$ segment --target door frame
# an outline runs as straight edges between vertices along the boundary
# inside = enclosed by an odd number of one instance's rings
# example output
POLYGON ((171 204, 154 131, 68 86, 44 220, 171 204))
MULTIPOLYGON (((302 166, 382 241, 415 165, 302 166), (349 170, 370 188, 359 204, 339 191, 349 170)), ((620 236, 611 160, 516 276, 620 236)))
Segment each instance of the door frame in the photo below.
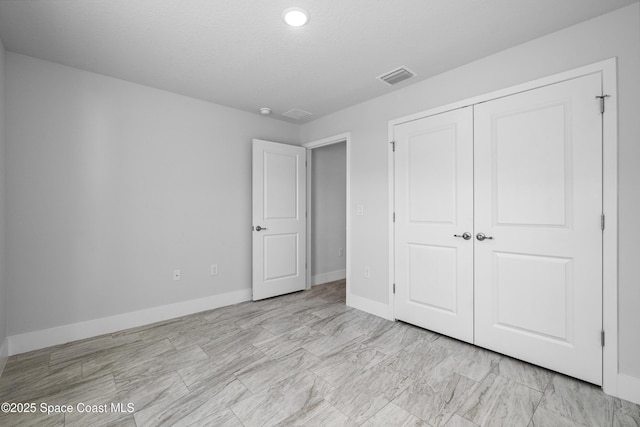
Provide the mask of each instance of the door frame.
POLYGON ((312 175, 312 163, 313 149, 344 142, 346 153, 346 245, 345 249, 346 285, 347 305, 349 305, 350 285, 350 247, 351 249, 350 237, 351 224, 350 213, 350 132, 336 135, 302 144, 303 147, 307 148, 307 199, 306 203, 307 211, 307 219, 306 223, 307 229, 307 239, 306 262, 307 266, 306 273, 306 288, 311 289, 311 270, 310 266, 312 250, 311 233, 312 211, 311 207, 312 175))
MULTIPOLYGON (((616 57, 510 87, 388 121, 388 134, 390 143, 394 140, 394 126, 422 118, 469 106, 591 74, 601 73, 602 79, 603 94, 609 96, 606 100, 606 113, 602 115, 603 143, 603 212, 606 218, 606 224, 603 234, 603 255, 602 264, 603 268, 602 289, 603 302, 602 321, 603 329, 606 333, 606 341, 603 350, 603 391, 609 395, 619 396, 619 383, 618 360, 618 275, 617 267, 618 251, 618 202, 617 89, 617 59, 616 57)), ((389 144, 388 152, 389 188, 389 281, 389 296, 391 317, 395 319, 393 284, 395 280, 395 243, 393 216, 395 208, 394 180, 395 172, 393 144, 389 144)))

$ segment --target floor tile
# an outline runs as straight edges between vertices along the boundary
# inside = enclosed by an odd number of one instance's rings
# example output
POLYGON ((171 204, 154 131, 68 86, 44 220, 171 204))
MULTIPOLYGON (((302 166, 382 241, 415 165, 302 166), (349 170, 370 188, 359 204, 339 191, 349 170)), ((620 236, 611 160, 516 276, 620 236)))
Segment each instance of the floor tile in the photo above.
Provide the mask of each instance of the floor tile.
POLYGON ((540 407, 564 417, 574 422, 590 427, 608 427, 613 424, 614 397, 605 395, 599 387, 562 375, 556 374, 545 391, 540 407))
POLYGON ((63 427, 65 422, 63 413, 48 414, 45 412, 41 412, 40 407, 40 401, 36 408, 36 412, 30 413, 8 413, 0 412, 0 425, 6 427, 20 426, 21 427, 63 427))
POLYGON ((424 420, 434 427, 438 427, 446 424, 449 420, 469 397, 477 385, 477 383, 456 373, 452 373, 449 378, 445 387, 439 390, 431 387, 428 382, 414 382, 405 389, 397 398, 393 400, 393 403, 401 407, 419 418, 424 420))
POLYGON ((395 354, 406 348, 409 345, 419 341, 431 341, 439 337, 434 333, 409 325, 397 321, 393 326, 382 333, 370 336, 365 342, 365 344, 382 352, 389 355, 395 354))
POLYGON ((549 411, 544 408, 539 407, 534 414, 530 423, 527 427, 584 427, 584 425, 575 422, 569 419, 562 416, 549 411))
POLYGON ((325 400, 317 400, 319 401, 305 405, 302 410, 296 412, 292 415, 276 424, 279 427, 295 426, 342 427, 354 427, 357 425, 349 420, 347 416, 343 414, 325 400))
POLYGON ((457 412, 461 416, 481 426, 527 427, 542 397, 542 393, 494 374, 489 374, 478 386, 457 412))
POLYGON ((238 351, 222 353, 182 368, 178 368, 178 373, 188 388, 192 390, 197 387, 206 385, 219 380, 219 378, 228 376, 231 373, 236 372, 255 364, 260 361, 267 359, 263 352, 251 345, 240 348, 238 351))
POLYGON ((243 427, 242 423, 239 420, 233 413, 230 409, 225 409, 215 413, 193 423, 189 426, 196 427, 204 426, 227 427, 243 427))
POLYGON ((274 359, 264 358, 246 367, 233 373, 252 393, 257 393, 297 373, 306 371, 319 361, 317 357, 302 349, 300 349, 288 355, 278 359, 274 359))
POLYGON ((544 392, 544 391, 554 375, 551 371, 508 357, 503 357, 494 371, 498 375, 502 376, 516 382, 539 391, 544 392))
POLYGON ((466 419, 461 417, 458 415, 454 415, 445 425, 444 427, 478 427, 477 425, 466 419))
MULTIPOLYGON (((277 358, 285 356, 301 348, 302 344, 318 338, 327 337, 316 330, 303 325, 303 326, 292 328, 289 324, 289 330, 285 332, 280 332, 280 335, 268 337, 260 341, 254 342, 253 346, 272 358, 277 358)), ((268 325, 263 326, 268 328, 268 325)))
POLYGON ((615 404, 613 426, 616 427, 640 427, 640 406, 621 399, 615 399, 615 404))
POLYGON ((50 354, 49 365, 54 365, 83 357, 95 353, 120 347, 126 344, 140 340, 139 334, 118 335, 120 336, 105 335, 97 337, 65 344, 55 351, 50 354))
POLYGON ((419 427, 429 427, 427 423, 421 420, 410 413, 392 403, 391 402, 362 424, 362 426, 369 427, 373 427, 377 426, 384 427, 390 426, 403 427, 408 427, 412 426, 419 427))
POLYGON ((140 379, 158 376, 207 359, 210 357, 198 346, 191 346, 193 347, 173 351, 149 360, 132 360, 130 364, 114 366, 112 369, 113 374, 117 381, 128 379, 140 379))
POLYGON ((207 387, 201 388, 178 399, 167 405, 161 404, 148 407, 140 411, 136 411, 134 415, 137 427, 154 426, 189 426, 227 408, 249 394, 245 386, 232 376, 228 376, 225 380, 221 380, 207 387))
POLYGON ((395 398, 411 384, 411 380, 401 373, 393 371, 379 369, 374 368, 361 371, 347 378, 334 392, 330 394, 327 400, 339 410, 357 423, 362 423, 375 414, 395 398))
POLYGON ((234 413, 246 427, 259 426, 273 426, 284 422, 289 419, 303 418, 318 404, 324 400, 326 395, 333 390, 328 384, 314 374, 307 372, 302 372, 289 377, 265 390, 247 397, 230 406, 234 413))
POLYGON ((357 341, 351 344, 346 346, 338 351, 328 354, 310 369, 317 374, 334 387, 340 386, 352 376, 358 373, 372 368, 377 365, 385 359, 386 355, 357 341))

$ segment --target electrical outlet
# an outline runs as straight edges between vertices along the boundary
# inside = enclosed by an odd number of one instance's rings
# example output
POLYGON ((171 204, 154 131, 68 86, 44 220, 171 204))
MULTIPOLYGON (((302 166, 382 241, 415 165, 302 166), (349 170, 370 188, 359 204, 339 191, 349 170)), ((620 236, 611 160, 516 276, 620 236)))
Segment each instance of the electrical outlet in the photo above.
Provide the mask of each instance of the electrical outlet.
POLYGON ((210 267, 210 274, 213 276, 218 275, 218 265, 216 264, 212 264, 210 267))
POLYGON ((356 215, 359 216, 363 216, 364 214, 364 206, 362 205, 357 205, 356 208, 356 215))
POLYGON ((338 253, 338 257, 342 257, 344 254, 344 250, 343 248, 339 248, 338 253))
POLYGON ((364 269, 364 277, 366 278, 370 278, 370 268, 369 266, 365 266, 364 269))
POLYGON ((173 272, 173 279, 174 281, 178 281, 181 280, 181 270, 177 269, 176 268, 173 272))

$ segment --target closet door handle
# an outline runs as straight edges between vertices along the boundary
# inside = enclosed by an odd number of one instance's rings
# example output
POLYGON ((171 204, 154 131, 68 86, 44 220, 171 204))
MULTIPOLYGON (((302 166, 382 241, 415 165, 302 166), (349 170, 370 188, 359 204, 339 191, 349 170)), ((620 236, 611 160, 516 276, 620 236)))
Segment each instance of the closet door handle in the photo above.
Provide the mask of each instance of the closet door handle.
POLYGON ((484 241, 485 239, 490 240, 494 239, 493 238, 492 236, 487 236, 483 233, 477 233, 476 238, 479 241, 484 241))
POLYGON ((472 237, 471 233, 467 232, 465 232, 461 235, 454 234, 453 237, 463 238, 465 240, 470 240, 472 237))
POLYGON ((263 230, 267 230, 267 228, 265 227, 258 226, 254 229, 256 229, 257 232, 258 230, 258 232, 263 230))

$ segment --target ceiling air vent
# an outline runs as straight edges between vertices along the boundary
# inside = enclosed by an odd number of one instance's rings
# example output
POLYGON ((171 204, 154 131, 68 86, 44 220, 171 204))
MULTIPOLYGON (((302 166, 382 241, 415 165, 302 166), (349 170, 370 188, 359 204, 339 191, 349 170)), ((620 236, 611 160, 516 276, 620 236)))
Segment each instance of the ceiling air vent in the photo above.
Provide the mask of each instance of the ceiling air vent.
POLYGON ((301 120, 308 117, 312 115, 312 113, 297 108, 293 108, 284 113, 282 113, 282 115, 296 120, 301 120))
POLYGON ((416 76, 416 74, 405 67, 400 67, 396 69, 377 77, 378 79, 391 86, 401 82, 410 78, 416 76))

